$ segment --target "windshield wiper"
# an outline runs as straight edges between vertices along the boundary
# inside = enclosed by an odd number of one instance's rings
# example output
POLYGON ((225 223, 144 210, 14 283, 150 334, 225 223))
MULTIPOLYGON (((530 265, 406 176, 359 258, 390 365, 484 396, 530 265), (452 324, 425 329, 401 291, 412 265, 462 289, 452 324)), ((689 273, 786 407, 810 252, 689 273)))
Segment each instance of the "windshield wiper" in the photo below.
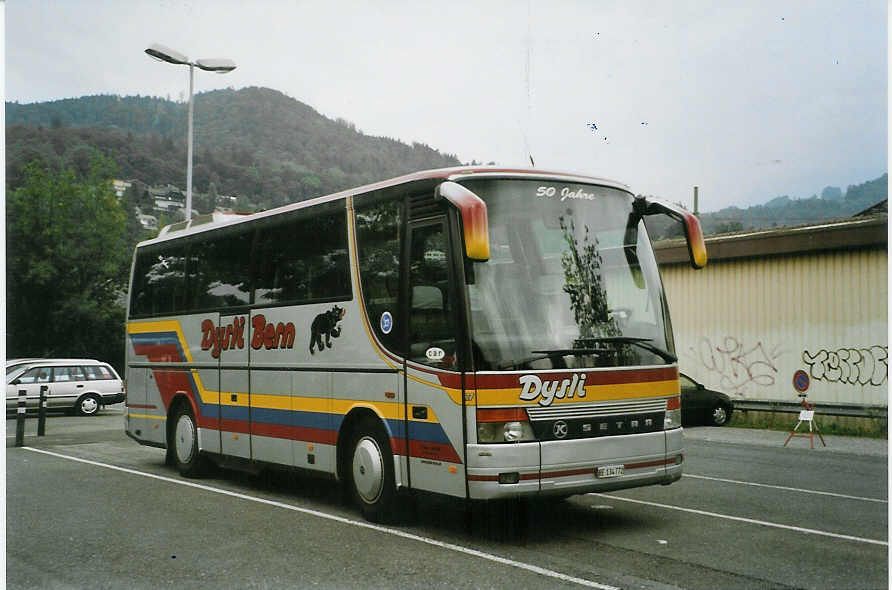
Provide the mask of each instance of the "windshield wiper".
POLYGON ((609 351, 603 348, 595 348, 590 345, 597 344, 626 344, 638 346, 658 356, 670 364, 678 361, 674 355, 651 344, 652 339, 631 337, 601 337, 580 339, 576 342, 587 346, 574 348, 547 350, 535 350, 530 352, 540 355, 502 364, 498 368, 502 370, 510 368, 515 369, 539 360, 562 358, 566 356, 582 356, 586 355, 599 356, 609 351))
POLYGON ((605 337, 580 339, 579 342, 588 345, 598 343, 621 344, 628 344, 637 346, 646 350, 660 357, 668 363, 673 363, 677 362, 678 358, 667 351, 651 344, 652 339, 647 338, 625 337, 620 336, 618 337, 605 337))
POLYGON ((547 359, 561 358, 565 356, 577 356, 588 355, 597 356, 606 350, 602 348, 575 348, 571 349, 535 350, 530 352, 539 355, 527 358, 517 361, 512 361, 499 366, 499 370, 508 368, 515 369, 536 361, 547 359))

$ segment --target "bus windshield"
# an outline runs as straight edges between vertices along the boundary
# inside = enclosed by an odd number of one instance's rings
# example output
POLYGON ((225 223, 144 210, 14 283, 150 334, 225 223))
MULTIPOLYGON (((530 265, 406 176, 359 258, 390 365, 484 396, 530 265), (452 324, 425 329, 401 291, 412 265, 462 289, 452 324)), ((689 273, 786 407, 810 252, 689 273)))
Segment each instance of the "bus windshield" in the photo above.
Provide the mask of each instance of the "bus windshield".
POLYGON ((460 182, 487 202, 491 259, 472 265, 468 277, 475 368, 480 371, 570 369, 671 364, 676 361, 665 297, 645 225, 633 211, 633 195, 612 187, 545 180, 469 179, 460 182))

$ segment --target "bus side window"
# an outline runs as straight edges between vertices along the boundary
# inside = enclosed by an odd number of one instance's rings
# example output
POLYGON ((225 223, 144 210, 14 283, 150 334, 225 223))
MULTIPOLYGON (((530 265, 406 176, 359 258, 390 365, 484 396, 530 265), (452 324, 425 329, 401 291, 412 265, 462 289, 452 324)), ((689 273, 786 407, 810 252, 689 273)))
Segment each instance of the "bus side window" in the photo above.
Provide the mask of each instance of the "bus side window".
POLYGON ((399 301, 402 217, 401 200, 390 200, 356 207, 357 254, 359 266, 363 300, 370 323, 379 341, 392 352, 402 354, 405 318, 401 318, 399 301))
POLYGON ((352 297, 347 250, 346 218, 343 209, 310 217, 290 218, 261 229, 255 255, 254 304, 303 304, 322 301, 348 300, 352 297))
POLYGON ((188 309, 193 310, 203 310, 223 308, 250 304, 250 260, 253 231, 249 228, 233 232, 220 232, 212 238, 194 242, 190 249, 189 265, 187 264, 189 296, 188 309))

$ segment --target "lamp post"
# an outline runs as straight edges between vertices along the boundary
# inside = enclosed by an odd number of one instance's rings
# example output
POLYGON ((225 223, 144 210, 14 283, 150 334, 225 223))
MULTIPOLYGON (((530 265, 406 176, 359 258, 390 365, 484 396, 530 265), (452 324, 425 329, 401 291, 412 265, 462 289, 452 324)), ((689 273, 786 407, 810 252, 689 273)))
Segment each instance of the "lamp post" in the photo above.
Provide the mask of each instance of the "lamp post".
POLYGON ((187 184, 186 207, 186 221, 190 220, 192 211, 192 171, 193 149, 193 101, 194 67, 204 70, 222 74, 230 72, 236 68, 236 64, 232 60, 219 58, 209 58, 199 59, 194 62, 190 61, 188 57, 181 53, 159 44, 153 44, 144 52, 154 59, 172 64, 189 66, 189 89, 187 147, 187 184))

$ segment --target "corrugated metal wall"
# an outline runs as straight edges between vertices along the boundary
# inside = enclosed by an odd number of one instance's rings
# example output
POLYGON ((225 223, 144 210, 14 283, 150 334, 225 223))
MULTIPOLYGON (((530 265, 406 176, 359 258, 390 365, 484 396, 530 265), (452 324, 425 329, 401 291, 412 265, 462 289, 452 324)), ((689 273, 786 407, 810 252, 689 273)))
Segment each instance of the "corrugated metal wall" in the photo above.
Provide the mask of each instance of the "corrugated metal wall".
POLYGON ((886 250, 864 249, 745 259, 710 261, 706 268, 695 272, 687 265, 678 264, 661 266, 672 318, 680 369, 710 387, 746 399, 797 400, 792 381, 795 371, 803 369, 812 377, 808 398, 814 401, 886 406, 888 397, 888 263, 886 250))

